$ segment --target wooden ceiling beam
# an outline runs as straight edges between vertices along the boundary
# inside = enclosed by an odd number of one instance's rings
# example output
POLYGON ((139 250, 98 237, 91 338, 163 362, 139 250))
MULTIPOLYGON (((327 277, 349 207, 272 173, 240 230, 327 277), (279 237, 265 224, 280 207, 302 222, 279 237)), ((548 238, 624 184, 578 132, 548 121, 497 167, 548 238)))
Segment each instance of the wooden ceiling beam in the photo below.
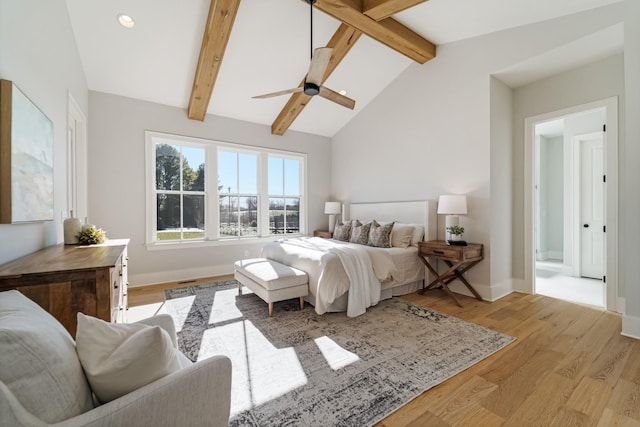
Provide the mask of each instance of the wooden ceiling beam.
POLYGON ((205 117, 217 77, 240 3, 240 0, 211 0, 210 7, 205 29, 188 108, 188 119, 203 121, 205 117))
MULTIPOLYGON (((338 28, 326 46, 334 49, 322 81, 324 83, 360 37, 362 32, 343 23, 338 28)), ((273 123, 271 129, 273 135, 283 135, 300 113, 310 101, 312 97, 301 92, 292 95, 273 123)), ((299 86, 303 86, 304 78, 303 78, 299 86)))
POLYGON ((435 57, 436 53, 435 45, 392 18, 387 18, 377 21, 362 13, 364 0, 317 0, 314 6, 318 9, 346 24, 357 29, 363 33, 404 55, 421 64, 435 57))
POLYGON ((362 13, 367 16, 376 21, 380 21, 386 18, 388 18, 404 10, 425 2, 429 0, 362 0, 362 13))

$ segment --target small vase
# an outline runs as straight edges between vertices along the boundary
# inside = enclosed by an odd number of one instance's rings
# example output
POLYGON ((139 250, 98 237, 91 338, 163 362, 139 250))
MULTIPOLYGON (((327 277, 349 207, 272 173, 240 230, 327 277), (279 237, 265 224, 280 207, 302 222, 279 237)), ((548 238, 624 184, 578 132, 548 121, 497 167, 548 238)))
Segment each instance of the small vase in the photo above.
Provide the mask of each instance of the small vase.
POLYGON ((78 235, 82 229, 81 221, 77 218, 73 217, 73 212, 71 209, 70 213, 70 217, 64 220, 63 224, 64 244, 78 244, 79 242, 78 235))
POLYGON ((451 240, 454 241, 458 241, 462 240, 462 235, 458 234, 452 234, 451 236, 451 240))

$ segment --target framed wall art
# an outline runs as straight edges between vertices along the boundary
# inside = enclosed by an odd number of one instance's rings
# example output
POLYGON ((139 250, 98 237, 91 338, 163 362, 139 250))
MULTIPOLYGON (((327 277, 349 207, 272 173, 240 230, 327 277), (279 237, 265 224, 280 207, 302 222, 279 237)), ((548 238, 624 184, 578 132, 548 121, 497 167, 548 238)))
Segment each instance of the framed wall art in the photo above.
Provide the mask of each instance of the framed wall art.
POLYGON ((0 80, 0 224, 10 224, 53 220, 54 197, 53 190, 53 122, 14 84, 8 80, 0 80))

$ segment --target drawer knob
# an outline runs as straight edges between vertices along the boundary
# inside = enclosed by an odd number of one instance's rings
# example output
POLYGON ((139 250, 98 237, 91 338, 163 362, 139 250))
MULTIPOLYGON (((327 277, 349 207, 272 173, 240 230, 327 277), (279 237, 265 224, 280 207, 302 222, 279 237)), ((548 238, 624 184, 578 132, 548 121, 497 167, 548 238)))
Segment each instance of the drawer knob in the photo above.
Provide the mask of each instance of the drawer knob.
POLYGON ((440 254, 444 254, 444 251, 438 250, 433 250, 433 253, 440 254))

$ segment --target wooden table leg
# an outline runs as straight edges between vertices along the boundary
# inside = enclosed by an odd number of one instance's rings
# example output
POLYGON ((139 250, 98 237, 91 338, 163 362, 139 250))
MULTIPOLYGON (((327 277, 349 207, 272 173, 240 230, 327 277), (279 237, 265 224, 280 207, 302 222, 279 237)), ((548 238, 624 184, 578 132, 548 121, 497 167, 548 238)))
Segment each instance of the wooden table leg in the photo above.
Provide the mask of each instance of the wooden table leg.
POLYGON ((423 257, 420 257, 429 270, 436 278, 427 286, 418 293, 423 294, 428 290, 434 287, 439 284, 446 293, 455 301, 458 306, 462 307, 462 305, 458 299, 455 295, 449 288, 443 279, 450 275, 458 268, 461 263, 456 265, 452 267, 444 273, 440 275, 423 257))
POLYGON ((453 268, 453 272, 456 276, 448 280, 447 283, 449 283, 457 278, 458 279, 463 282, 463 283, 472 293, 478 300, 482 300, 482 298, 477 292, 463 276, 463 274, 477 264, 480 260, 471 262, 461 270, 459 271, 456 269, 460 266, 457 263, 454 268, 453 264, 449 261, 445 260, 445 263, 453 268))
POLYGON ((438 279, 436 279, 440 276, 437 272, 424 257, 420 257, 420 259, 425 265, 428 269, 436 278, 435 280, 434 280, 428 285, 418 292, 419 294, 423 294, 428 290, 432 288, 437 282, 438 284, 438 279))

